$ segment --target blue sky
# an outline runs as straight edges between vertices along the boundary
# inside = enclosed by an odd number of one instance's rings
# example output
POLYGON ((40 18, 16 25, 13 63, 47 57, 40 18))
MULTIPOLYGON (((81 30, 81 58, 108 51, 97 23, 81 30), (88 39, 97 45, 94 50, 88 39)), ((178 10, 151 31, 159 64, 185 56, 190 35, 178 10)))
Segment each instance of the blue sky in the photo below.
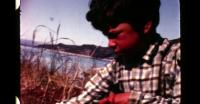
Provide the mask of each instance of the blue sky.
MULTIPOLYGON (((103 36, 101 32, 97 30, 95 30, 85 18, 85 15, 88 10, 88 4, 89 0, 21 0, 20 9, 21 7, 20 26, 20 38, 22 39, 26 39, 31 40, 32 38, 33 31, 37 25, 44 25, 48 27, 48 29, 46 28, 39 28, 36 35, 36 40, 44 42, 44 41, 48 41, 50 40, 49 35, 49 29, 56 31, 59 24, 60 24, 59 38, 69 38, 73 40, 74 40, 77 45, 86 44, 94 44, 103 46, 107 46, 107 40, 105 36, 103 36)), ((180 37, 180 21, 179 4, 179 0, 161 0, 160 17, 160 23, 157 29, 157 31, 164 37, 168 37, 166 38, 172 39, 180 37)), ((62 40, 62 39, 57 42, 61 42, 67 44, 72 44, 72 42, 67 40, 62 40)))

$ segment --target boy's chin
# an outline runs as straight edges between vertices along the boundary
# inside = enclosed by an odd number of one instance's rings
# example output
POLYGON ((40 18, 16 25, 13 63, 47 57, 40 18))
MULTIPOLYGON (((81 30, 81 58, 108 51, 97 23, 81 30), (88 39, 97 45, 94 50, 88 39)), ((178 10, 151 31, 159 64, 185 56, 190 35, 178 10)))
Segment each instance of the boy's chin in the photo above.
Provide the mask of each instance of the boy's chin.
POLYGON ((122 52, 115 52, 115 55, 118 56, 124 56, 126 54, 122 52))

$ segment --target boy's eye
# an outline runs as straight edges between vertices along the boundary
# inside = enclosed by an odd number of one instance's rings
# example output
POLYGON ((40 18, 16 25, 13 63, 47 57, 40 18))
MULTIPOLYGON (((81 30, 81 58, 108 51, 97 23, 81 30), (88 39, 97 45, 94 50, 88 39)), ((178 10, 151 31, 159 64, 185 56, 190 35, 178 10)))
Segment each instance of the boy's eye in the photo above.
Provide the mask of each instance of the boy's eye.
POLYGON ((121 33, 120 32, 116 32, 114 33, 109 33, 106 35, 109 39, 113 39, 118 37, 117 36, 121 33))

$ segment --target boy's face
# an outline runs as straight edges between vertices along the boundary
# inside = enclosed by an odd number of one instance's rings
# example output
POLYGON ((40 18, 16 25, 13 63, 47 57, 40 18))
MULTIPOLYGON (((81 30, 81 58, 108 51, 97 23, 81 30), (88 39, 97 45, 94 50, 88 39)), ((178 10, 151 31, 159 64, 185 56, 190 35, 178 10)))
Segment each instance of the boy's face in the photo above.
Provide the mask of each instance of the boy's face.
POLYGON ((109 27, 108 32, 109 33, 105 35, 108 37, 108 46, 113 49, 116 54, 116 55, 129 54, 131 54, 129 53, 133 51, 131 50, 135 50, 135 49, 138 45, 140 38, 138 32, 135 31, 132 26, 128 23, 124 22, 125 23, 119 23, 117 26, 113 27, 109 27))

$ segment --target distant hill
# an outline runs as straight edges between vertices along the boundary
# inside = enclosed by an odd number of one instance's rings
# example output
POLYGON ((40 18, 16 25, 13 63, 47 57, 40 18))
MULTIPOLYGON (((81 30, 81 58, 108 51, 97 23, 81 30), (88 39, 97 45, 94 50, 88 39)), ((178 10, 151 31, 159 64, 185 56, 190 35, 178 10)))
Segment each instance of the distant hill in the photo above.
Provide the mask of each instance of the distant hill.
POLYGON ((68 45, 60 43, 59 44, 53 45, 49 44, 41 45, 36 46, 39 48, 55 49, 57 49, 67 52, 73 53, 86 55, 91 56, 97 58, 110 58, 114 57, 114 53, 113 50, 107 47, 103 47, 89 44, 79 45, 81 46, 75 45, 68 45))
POLYGON ((34 41, 34 44, 32 43, 32 40, 20 39, 20 45, 23 45, 24 46, 34 47, 34 46, 37 46, 41 44, 43 44, 42 42, 37 42, 37 41, 34 41), (35 45, 33 46, 33 45, 35 45))
POLYGON ((61 43, 54 45, 48 44, 44 44, 41 42, 34 42, 34 46, 32 45, 32 41, 31 40, 27 40, 21 39, 20 42, 21 45, 25 46, 34 47, 42 48, 51 49, 59 49, 59 50, 72 53, 85 55, 90 56, 97 58, 112 58, 114 57, 114 53, 113 50, 107 47, 103 47, 90 44, 78 45, 68 45, 61 43))

